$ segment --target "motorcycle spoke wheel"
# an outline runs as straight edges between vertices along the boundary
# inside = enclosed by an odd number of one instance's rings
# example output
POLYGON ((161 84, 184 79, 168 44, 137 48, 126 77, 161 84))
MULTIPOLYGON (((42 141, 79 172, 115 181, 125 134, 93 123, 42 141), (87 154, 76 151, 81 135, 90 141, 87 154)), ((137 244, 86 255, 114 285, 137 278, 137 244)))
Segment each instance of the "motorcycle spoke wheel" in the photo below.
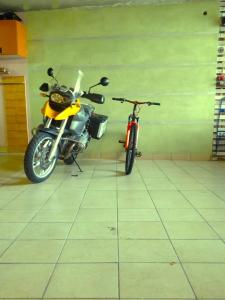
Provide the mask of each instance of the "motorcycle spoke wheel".
POLYGON ((52 146, 55 140, 52 136, 47 133, 41 132, 34 137, 29 144, 25 154, 24 161, 24 169, 27 176, 32 182, 36 183, 41 182, 45 180, 50 176, 53 171, 56 164, 57 158, 57 154, 51 161, 47 160, 52 146))

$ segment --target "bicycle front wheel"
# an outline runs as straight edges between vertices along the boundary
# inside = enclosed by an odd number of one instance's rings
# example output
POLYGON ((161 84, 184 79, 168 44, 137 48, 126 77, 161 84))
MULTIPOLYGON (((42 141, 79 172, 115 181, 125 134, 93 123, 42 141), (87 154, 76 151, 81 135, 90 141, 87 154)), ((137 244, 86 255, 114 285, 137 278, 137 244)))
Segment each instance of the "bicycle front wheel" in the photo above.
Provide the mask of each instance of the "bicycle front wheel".
POLYGON ((131 173, 133 166, 136 153, 136 148, 137 130, 137 125, 133 125, 130 130, 130 134, 128 147, 126 151, 126 156, 125 171, 126 175, 129 175, 131 173))

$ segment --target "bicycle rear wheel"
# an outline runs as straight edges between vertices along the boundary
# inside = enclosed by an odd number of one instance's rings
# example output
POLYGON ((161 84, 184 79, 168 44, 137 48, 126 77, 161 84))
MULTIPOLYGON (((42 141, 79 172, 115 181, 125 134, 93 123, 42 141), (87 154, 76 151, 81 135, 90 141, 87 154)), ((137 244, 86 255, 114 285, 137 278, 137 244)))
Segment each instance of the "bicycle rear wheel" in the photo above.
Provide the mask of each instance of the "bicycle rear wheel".
POLYGON ((128 149, 126 151, 126 156, 125 171, 126 175, 129 175, 131 173, 133 166, 136 153, 136 148, 137 130, 137 126, 135 125, 133 125, 130 130, 130 134, 129 141, 128 149))

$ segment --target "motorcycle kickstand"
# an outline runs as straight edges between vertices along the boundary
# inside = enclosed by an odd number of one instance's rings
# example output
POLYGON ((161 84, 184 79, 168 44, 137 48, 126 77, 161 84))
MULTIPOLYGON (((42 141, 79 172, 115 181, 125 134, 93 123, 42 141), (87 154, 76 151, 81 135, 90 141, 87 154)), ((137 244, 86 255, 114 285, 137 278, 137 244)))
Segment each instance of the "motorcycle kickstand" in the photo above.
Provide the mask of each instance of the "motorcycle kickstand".
MULTIPOLYGON (((73 156, 74 162, 77 166, 80 172, 84 172, 83 171, 80 166, 75 157, 74 158, 74 154, 73 156)), ((75 175, 71 175, 74 176, 78 176, 78 174, 73 174, 75 175)))

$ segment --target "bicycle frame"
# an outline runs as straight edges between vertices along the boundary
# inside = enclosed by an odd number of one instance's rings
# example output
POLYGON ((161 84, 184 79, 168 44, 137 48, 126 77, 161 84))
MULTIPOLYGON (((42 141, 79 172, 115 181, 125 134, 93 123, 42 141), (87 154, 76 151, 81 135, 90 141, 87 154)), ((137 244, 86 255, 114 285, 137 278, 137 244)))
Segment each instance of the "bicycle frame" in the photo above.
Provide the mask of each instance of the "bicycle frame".
POLYGON ((128 117, 128 121, 126 133, 126 137, 124 147, 127 152, 129 144, 130 137, 130 133, 132 126, 137 126, 137 131, 136 144, 136 148, 137 146, 138 141, 139 127, 140 127, 138 121, 139 123, 139 118, 137 116, 137 104, 135 104, 133 109, 133 113, 128 117))
POLYGON ((137 126, 137 131, 136 146, 138 141, 139 126, 138 121, 134 120, 136 121, 129 120, 130 118, 129 116, 127 127, 126 136, 125 144, 124 146, 125 150, 128 150, 129 143, 130 137, 130 133, 132 126, 137 126))

